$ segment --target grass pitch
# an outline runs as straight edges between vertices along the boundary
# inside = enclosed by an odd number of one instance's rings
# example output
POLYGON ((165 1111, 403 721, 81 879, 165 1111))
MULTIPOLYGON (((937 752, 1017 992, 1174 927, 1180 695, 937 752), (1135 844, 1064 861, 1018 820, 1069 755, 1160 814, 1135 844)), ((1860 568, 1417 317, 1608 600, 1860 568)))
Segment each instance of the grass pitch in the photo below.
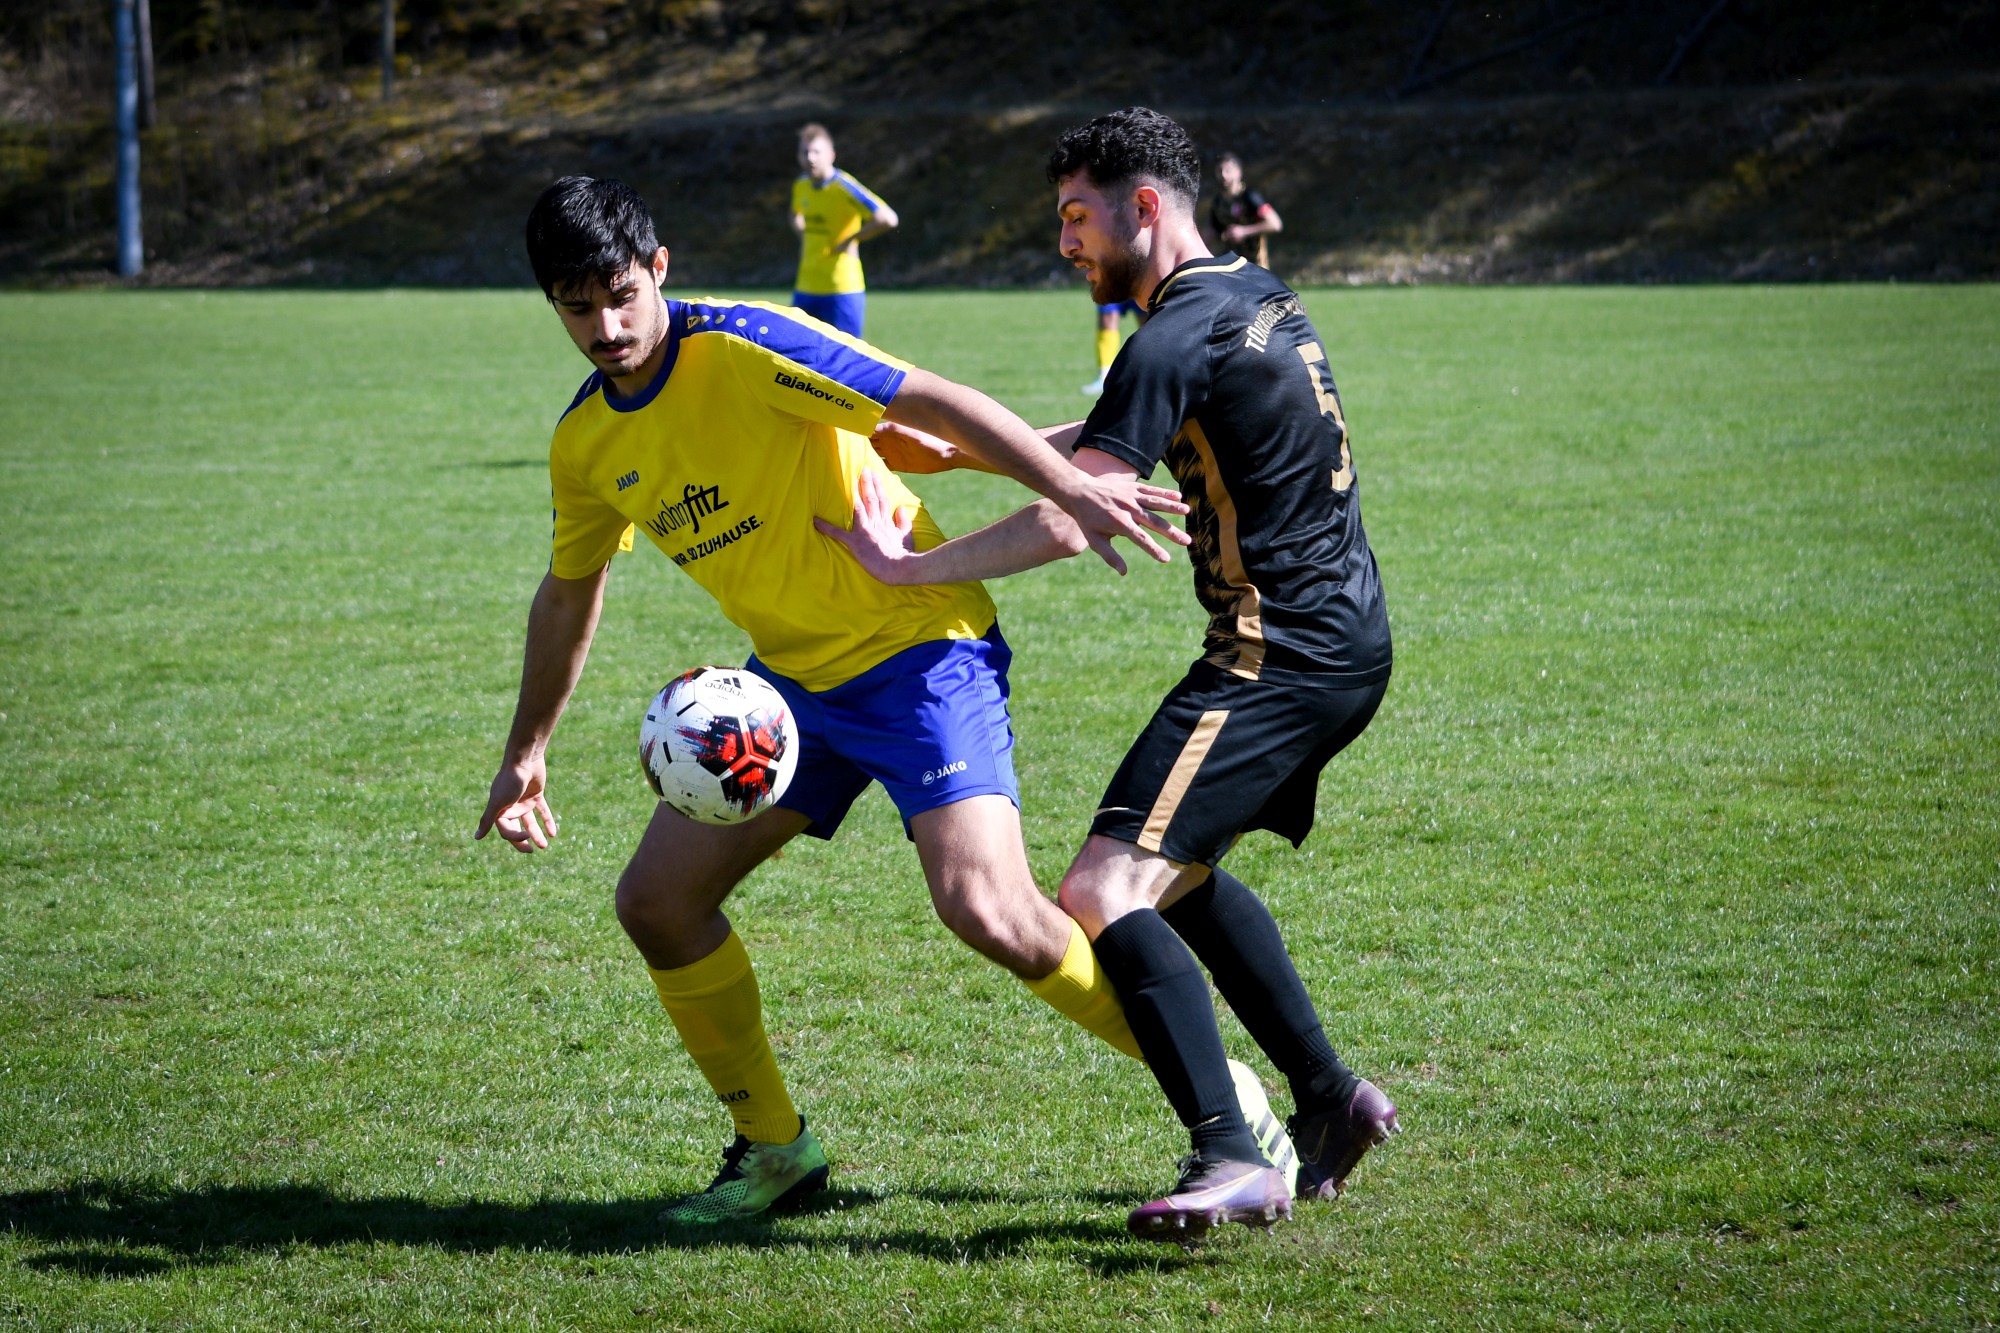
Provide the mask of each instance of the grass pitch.
MULTIPOLYGON (((886 800, 868 796, 835 845, 803 844, 748 882, 731 909, 758 962, 779 1057, 838 1165, 825 1208, 710 1238, 662 1234, 661 1203, 707 1182, 727 1130, 612 919, 609 889, 651 803, 632 754, 639 705, 669 675, 746 649, 697 589, 650 549, 618 561, 596 653, 552 753, 559 847, 533 859, 469 841, 511 709, 526 602, 546 563, 546 435, 586 368, 529 294, 117 294, 0 296, 0 782, 0 1320, 18 1327, 913 1328, 1003 1327, 1992 1327, 2000 1303, 2000 295, 1990 288, 1320 291, 1308 295, 1342 387, 1396 635, 1398 671, 1381 716, 1323 780, 1320 827, 1302 852, 1253 834, 1230 864, 1270 899, 1342 1051, 1398 1099, 1409 1133, 1364 1161, 1349 1196, 1267 1236, 1233 1229, 1191 1255, 1126 1239, 1123 1211, 1169 1182, 1181 1135, 1145 1073, 1068 1026, 942 930, 886 800)), ((1084 559, 996 585, 1016 659, 1016 724, 1032 861, 1053 884, 1120 752, 1199 641, 1184 564, 1119 580, 1084 559)), ((1090 306, 1075 293, 876 295, 871 334, 886 347, 990 389, 1039 422, 1077 414, 1089 369, 1090 306)), ((967 475, 918 482, 953 531, 1018 500, 1008 482, 967 475)))

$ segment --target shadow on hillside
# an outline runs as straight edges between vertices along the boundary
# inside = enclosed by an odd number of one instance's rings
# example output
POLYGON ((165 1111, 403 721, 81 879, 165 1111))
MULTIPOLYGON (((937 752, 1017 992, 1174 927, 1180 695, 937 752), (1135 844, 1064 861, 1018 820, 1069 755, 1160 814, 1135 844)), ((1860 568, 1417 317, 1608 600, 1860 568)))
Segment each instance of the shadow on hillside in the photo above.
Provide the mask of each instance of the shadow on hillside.
MULTIPOLYGON (((380 1243, 461 1251, 542 1250, 579 1255, 608 1255, 657 1249, 758 1248, 891 1252, 949 1263, 1002 1259, 1051 1240, 1096 1245, 1127 1242, 1118 1207, 1131 1201, 1099 1190, 1028 1196, 984 1190, 829 1190, 795 1216, 857 1218, 894 1197, 950 1205, 1032 1205, 1058 1198, 1076 1202, 1077 1221, 1003 1224, 965 1232, 857 1228, 785 1228, 782 1219, 703 1228, 676 1227, 658 1220, 670 1197, 586 1201, 550 1200, 521 1204, 473 1200, 453 1206, 405 1196, 349 1198, 311 1184, 164 1189, 117 1181, 82 1181, 66 1188, 0 1195, 0 1226, 58 1247, 23 1261, 30 1267, 110 1280, 147 1277, 174 1266, 230 1264, 249 1252, 380 1243)), ((1180 1251, 1147 1249, 1144 1256, 1102 1252, 1084 1259, 1100 1274, 1185 1260, 1180 1251)))

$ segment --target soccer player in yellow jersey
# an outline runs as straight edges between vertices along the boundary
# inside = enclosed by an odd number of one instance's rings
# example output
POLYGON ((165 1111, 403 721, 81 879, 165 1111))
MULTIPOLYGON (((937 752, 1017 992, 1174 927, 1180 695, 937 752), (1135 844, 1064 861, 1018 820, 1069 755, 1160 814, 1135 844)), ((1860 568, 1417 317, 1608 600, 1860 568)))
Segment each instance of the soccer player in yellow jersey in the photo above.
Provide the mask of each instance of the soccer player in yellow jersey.
POLYGON ((756 302, 666 299, 660 290, 669 262, 643 201, 621 182, 567 176, 544 191, 527 219, 527 251, 538 280, 577 347, 596 367, 557 424, 549 456, 554 515, 551 565, 532 603, 517 712, 477 835, 494 830, 523 853, 547 847, 557 825, 546 795, 546 747, 588 655, 612 555, 636 526, 751 636, 749 667, 780 689, 795 715, 802 761, 778 806, 741 825, 704 826, 660 804, 616 888, 617 917, 649 966, 661 1003, 737 1130, 715 1183, 669 1215, 687 1223, 754 1214, 824 1184, 827 1159, 792 1102, 764 1033, 757 979, 721 905, 737 882, 797 834, 830 837, 867 783, 881 781, 901 811, 941 919, 968 945, 1014 972, 1051 1006, 1136 1057, 1137 1045, 1081 931, 1032 883, 1020 832, 1007 703, 1008 649, 979 583, 892 589, 869 577, 814 520, 849 524, 855 490, 867 476, 927 546, 944 539, 917 498, 882 466, 869 435, 882 420, 972 443, 988 463, 1047 495, 1055 504, 1003 520, 1035 529, 1059 524, 1122 571, 1108 537, 1120 534, 1165 560, 1150 532, 1179 536, 1149 510, 1185 511, 1176 494, 1126 478, 1106 482, 1081 471, 998 403, 782 307, 756 302))
POLYGON ((798 158, 803 174, 794 181, 791 198, 791 223, 801 237, 801 252, 792 304, 814 317, 854 337, 862 336, 865 314, 865 282, 859 254, 860 244, 895 228, 899 220, 892 207, 850 175, 836 168, 833 140, 824 126, 814 123, 800 128, 798 158))

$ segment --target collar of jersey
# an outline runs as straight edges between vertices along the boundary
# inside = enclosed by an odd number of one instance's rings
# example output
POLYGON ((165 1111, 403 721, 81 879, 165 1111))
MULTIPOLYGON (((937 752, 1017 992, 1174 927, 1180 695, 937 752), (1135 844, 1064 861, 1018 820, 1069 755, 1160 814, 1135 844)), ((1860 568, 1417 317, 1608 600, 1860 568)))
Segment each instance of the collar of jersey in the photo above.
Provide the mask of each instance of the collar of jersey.
POLYGON ((837 169, 823 182, 815 181, 808 172, 803 176, 811 189, 817 192, 839 181, 842 173, 837 169))
POLYGON ((1234 271, 1246 262, 1232 251, 1224 254, 1201 257, 1184 262, 1169 273, 1156 287, 1147 304, 1148 314, 1156 312, 1162 298, 1170 286, 1191 271, 1208 268, 1224 272, 1234 271))
POLYGON ((682 331, 675 301, 662 301, 667 313, 668 327, 668 345, 660 367, 650 382, 638 393, 628 398, 617 397, 608 376, 603 379, 601 389, 606 405, 616 412, 627 413, 637 411, 646 407, 656 398, 673 370, 677 357, 682 331))

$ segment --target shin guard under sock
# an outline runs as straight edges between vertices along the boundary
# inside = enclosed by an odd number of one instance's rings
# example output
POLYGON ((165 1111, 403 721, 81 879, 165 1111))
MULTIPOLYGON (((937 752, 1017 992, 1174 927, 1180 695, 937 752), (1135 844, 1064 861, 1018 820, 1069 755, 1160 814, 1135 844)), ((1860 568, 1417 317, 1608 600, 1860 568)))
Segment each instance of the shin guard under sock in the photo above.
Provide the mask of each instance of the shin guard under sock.
POLYGON ((1223 1048, 1207 983, 1186 946, 1155 910, 1141 909, 1113 921, 1093 942, 1097 958, 1119 994, 1130 1029, 1153 1074, 1191 1138, 1195 1151, 1205 1157, 1261 1163, 1263 1157, 1243 1118, 1223 1048))
POLYGON ((760 991, 746 950, 733 929, 716 951, 688 966, 675 969, 650 969, 659 997, 687 1050, 730 1113, 738 1134, 755 1142, 790 1143, 799 1135, 801 1122, 779 1072, 761 1018, 760 991))
POLYGON ((1298 1109, 1310 1111, 1348 1103, 1359 1081, 1328 1042, 1315 1009, 1267 907, 1240 881, 1218 868, 1210 879, 1160 913, 1195 953, 1213 977, 1216 987, 1253 1039, 1288 1080, 1298 1109))
POLYGON ((1072 922, 1070 942, 1058 968, 1044 978, 1023 981, 1033 994, 1065 1016, 1125 1054, 1139 1060, 1144 1058, 1126 1021, 1116 991, 1098 961, 1081 927, 1072 922))

